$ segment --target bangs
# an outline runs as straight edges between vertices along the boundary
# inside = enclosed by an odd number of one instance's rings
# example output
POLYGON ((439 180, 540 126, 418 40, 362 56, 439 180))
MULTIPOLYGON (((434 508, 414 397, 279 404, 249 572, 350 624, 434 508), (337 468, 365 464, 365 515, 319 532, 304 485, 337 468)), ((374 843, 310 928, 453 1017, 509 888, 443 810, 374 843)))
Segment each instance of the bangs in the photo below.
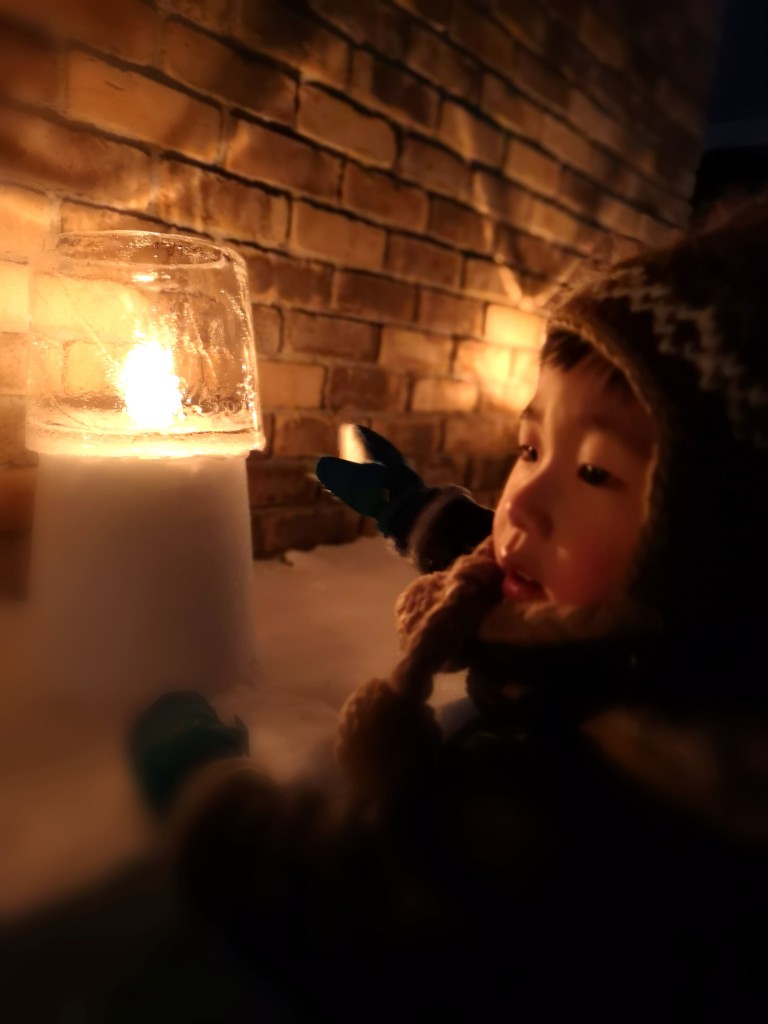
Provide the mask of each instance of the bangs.
POLYGON ((540 364, 567 372, 579 365, 600 376, 605 376, 605 389, 628 399, 637 400, 636 396, 624 373, 591 345, 576 334, 568 331, 554 331, 547 336, 541 351, 540 364))

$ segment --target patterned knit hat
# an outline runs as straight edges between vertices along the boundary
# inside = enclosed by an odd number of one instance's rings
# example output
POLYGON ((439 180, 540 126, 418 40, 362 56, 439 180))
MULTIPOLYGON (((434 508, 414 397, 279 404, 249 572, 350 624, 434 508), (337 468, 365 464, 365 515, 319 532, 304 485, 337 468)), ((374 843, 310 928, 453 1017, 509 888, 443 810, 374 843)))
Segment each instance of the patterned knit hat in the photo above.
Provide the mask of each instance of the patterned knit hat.
POLYGON ((768 491, 768 285, 765 268, 768 251, 768 203, 754 203, 726 224, 689 235, 674 245, 627 260, 567 301, 551 318, 549 330, 571 332, 594 346, 622 369, 660 426, 661 441, 651 500, 651 510, 637 562, 633 592, 675 622, 740 620, 755 601, 763 603, 768 589, 765 527, 768 491))

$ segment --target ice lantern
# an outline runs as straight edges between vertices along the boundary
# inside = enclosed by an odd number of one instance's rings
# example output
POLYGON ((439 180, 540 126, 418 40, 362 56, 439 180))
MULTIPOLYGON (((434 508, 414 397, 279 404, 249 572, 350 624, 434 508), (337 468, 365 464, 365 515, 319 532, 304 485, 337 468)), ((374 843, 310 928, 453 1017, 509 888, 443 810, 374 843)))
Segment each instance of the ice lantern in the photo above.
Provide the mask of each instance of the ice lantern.
POLYGON ((31 580, 41 673, 60 690, 137 702, 169 688, 190 688, 209 694, 247 678, 252 660, 251 558, 250 521, 244 458, 249 450, 263 446, 252 326, 244 263, 236 252, 192 237, 146 232, 110 231, 61 235, 33 264, 31 276, 31 333, 28 370, 27 447, 39 453, 31 580))

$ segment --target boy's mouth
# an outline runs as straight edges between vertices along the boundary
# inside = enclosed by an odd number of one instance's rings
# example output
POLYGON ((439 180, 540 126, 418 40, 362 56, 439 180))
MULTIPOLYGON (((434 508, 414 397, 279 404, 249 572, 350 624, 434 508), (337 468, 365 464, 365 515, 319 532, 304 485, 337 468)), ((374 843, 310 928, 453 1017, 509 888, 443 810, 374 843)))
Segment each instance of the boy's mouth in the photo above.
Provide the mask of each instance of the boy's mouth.
POLYGON ((522 602, 541 601, 547 599, 543 586, 537 581, 521 570, 510 566, 505 571, 502 583, 502 589, 505 599, 515 602, 522 602))

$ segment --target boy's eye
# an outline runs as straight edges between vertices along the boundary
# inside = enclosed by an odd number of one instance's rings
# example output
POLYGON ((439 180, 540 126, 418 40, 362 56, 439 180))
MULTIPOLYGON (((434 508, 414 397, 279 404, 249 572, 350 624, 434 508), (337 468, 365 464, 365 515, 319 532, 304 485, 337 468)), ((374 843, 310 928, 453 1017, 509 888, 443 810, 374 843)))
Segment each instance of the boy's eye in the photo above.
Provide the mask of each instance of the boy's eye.
POLYGON ((578 471, 580 477, 583 481, 592 486, 603 486, 611 480, 611 474, 604 470, 591 464, 583 464, 578 471))
POLYGON ((521 444, 517 448, 517 453, 518 457, 521 461, 534 462, 537 460, 537 452, 534 446, 521 444))

